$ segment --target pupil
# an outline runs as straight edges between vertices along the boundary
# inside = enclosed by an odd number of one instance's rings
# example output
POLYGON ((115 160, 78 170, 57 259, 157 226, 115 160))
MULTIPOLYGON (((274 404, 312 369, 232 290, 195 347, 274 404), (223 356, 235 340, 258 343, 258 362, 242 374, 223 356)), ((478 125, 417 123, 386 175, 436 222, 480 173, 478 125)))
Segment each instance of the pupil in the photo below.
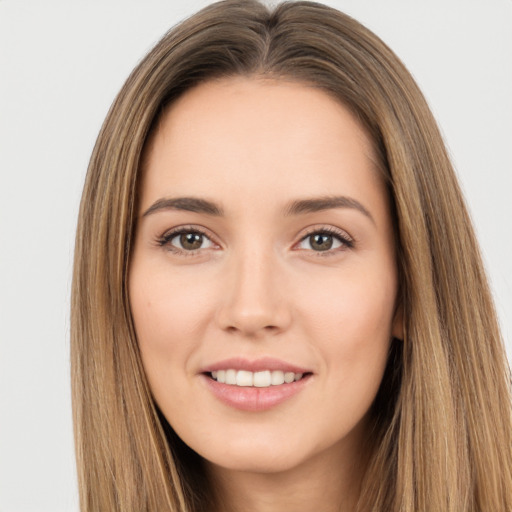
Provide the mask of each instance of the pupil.
POLYGON ((317 234, 312 237, 311 245, 314 250, 321 251, 329 250, 333 244, 333 240, 331 235, 317 234))
POLYGON ((183 248, 188 250, 192 250, 199 249, 202 244, 202 240, 203 236, 201 234, 193 233, 187 233, 180 236, 180 242, 183 248))

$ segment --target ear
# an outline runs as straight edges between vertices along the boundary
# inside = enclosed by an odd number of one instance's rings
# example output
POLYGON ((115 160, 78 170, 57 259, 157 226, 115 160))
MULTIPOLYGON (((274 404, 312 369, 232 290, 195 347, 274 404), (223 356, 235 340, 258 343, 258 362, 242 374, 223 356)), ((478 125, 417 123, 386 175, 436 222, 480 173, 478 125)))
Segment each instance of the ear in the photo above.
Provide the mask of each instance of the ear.
POLYGON ((404 327, 404 315, 403 300, 399 299, 396 306, 392 324, 392 337, 403 341, 405 336, 404 327))

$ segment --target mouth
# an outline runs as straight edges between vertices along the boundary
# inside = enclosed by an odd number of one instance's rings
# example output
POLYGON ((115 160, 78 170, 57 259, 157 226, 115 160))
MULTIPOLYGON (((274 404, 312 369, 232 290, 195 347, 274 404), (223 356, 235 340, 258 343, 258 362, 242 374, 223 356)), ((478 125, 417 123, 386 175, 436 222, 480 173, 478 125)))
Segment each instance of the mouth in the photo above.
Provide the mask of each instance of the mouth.
POLYGON ((243 358, 234 358, 215 363, 208 367, 202 369, 201 373, 207 388, 218 399, 224 404, 241 411, 260 412, 267 411, 287 402, 297 395, 302 394, 312 381, 313 373, 309 368, 297 366, 282 360, 267 357, 251 361, 243 358))
POLYGON ((228 369, 224 370, 216 370, 205 374, 218 383, 234 386, 244 387, 267 388, 274 386, 279 386, 285 384, 290 384, 298 381, 310 375, 310 372, 301 373, 291 372, 287 372, 279 370, 266 370, 254 372, 246 370, 228 369))

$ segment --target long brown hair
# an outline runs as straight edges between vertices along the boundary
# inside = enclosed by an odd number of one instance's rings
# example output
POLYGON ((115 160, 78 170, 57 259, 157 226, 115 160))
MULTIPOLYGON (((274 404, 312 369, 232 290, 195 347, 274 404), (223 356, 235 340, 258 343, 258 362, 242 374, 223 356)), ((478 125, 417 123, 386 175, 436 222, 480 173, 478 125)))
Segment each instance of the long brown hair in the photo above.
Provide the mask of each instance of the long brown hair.
POLYGON ((154 404, 140 359, 128 301, 127 278, 136 217, 137 191, 141 159, 146 140, 166 106, 195 85, 214 78, 245 75, 291 80, 321 88, 347 106, 364 125, 377 149, 394 209, 405 339, 394 342, 382 385, 374 405, 373 454, 362 483, 359 511, 410 512, 512 511, 512 437, 509 372, 490 293, 470 220, 438 128, 419 89, 401 62, 378 37, 349 17, 329 7, 309 2, 287 2, 270 11, 255 0, 228 0, 211 5, 167 33, 131 74, 108 113, 91 157, 79 214, 74 267, 71 336, 73 404, 81 511, 161 511, 190 512, 208 508, 208 488, 201 480, 199 458, 178 440, 154 404))

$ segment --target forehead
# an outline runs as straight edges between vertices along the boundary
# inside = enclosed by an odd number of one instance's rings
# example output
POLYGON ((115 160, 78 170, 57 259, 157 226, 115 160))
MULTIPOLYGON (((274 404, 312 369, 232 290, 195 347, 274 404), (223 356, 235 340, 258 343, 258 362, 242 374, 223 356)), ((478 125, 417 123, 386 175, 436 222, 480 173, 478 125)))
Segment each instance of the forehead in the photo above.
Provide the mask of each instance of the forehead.
POLYGON ((357 194, 365 183, 374 188, 382 188, 372 142, 364 129, 348 109, 322 90, 299 83, 239 77, 207 82, 190 90, 169 107, 160 120, 146 147, 142 186, 143 203, 164 195, 197 195, 208 196, 220 193, 227 199, 233 196, 278 201, 285 196, 328 195, 336 187, 346 188, 335 192, 357 194))

